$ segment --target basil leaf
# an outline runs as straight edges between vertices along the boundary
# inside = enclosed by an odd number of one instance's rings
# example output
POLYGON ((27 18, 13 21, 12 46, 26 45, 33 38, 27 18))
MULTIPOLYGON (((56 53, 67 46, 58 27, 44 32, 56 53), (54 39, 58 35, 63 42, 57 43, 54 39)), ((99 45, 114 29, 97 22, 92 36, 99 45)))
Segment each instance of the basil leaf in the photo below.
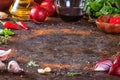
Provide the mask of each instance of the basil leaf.
POLYGON ((11 36, 14 35, 14 32, 9 29, 5 28, 6 29, 3 29, 2 33, 4 36, 7 35, 11 36))
POLYGON ((91 2, 90 4, 90 8, 95 11, 97 11, 101 9, 102 6, 103 5, 98 2, 91 2))
POLYGON ((118 9, 120 9, 120 0, 115 0, 115 4, 118 9))

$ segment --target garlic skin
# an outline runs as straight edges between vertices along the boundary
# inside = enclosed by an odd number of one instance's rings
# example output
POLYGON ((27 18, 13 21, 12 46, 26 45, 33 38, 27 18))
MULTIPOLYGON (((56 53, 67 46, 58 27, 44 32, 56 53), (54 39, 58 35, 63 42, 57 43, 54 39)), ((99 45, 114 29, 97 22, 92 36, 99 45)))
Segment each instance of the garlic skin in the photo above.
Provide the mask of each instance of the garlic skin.
POLYGON ((7 68, 9 72, 18 73, 24 70, 22 68, 21 69, 18 63, 15 61, 13 60, 8 63, 8 68, 7 68))
POLYGON ((6 51, 4 50, 0 50, 0 61, 5 61, 8 57, 8 56, 12 51, 12 49, 10 49, 6 51))
POLYGON ((6 69, 6 65, 1 61, 0 62, 0 70, 5 70, 6 69))

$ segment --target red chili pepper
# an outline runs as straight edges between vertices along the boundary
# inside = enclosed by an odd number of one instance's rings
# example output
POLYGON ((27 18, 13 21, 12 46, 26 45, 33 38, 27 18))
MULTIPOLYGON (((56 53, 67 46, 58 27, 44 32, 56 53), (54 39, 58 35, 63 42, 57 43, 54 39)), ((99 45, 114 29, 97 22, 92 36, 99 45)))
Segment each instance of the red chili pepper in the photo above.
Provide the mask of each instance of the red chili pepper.
POLYGON ((26 24, 22 21, 17 21, 19 22, 16 22, 18 26, 22 27, 23 29, 28 30, 28 28, 26 24))
POLYGON ((16 24, 10 23, 12 22, 6 21, 7 22, 0 21, 3 25, 5 28, 14 29, 20 29, 20 27, 15 25, 16 24))

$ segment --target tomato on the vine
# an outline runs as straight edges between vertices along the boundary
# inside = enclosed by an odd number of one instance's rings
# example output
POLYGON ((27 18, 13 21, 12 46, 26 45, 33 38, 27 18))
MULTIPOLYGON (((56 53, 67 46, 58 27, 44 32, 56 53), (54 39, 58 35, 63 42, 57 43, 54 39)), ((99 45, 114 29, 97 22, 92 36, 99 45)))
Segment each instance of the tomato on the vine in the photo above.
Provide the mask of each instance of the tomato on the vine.
POLYGON ((109 23, 112 24, 120 24, 120 16, 116 16, 118 17, 114 17, 110 18, 109 23))

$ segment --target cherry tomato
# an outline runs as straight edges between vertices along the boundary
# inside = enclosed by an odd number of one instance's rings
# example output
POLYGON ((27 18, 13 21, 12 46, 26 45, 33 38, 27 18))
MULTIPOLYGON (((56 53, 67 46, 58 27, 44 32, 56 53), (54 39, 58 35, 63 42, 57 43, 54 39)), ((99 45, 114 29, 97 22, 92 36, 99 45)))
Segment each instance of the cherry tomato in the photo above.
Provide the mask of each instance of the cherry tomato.
POLYGON ((111 18, 110 17, 109 23, 112 24, 120 24, 120 16, 115 17, 111 18))
POLYGON ((53 0, 45 0, 41 2, 40 7, 42 7, 46 9, 47 11, 47 16, 51 16, 54 15, 55 11, 56 13, 56 8, 54 3, 53 0))

